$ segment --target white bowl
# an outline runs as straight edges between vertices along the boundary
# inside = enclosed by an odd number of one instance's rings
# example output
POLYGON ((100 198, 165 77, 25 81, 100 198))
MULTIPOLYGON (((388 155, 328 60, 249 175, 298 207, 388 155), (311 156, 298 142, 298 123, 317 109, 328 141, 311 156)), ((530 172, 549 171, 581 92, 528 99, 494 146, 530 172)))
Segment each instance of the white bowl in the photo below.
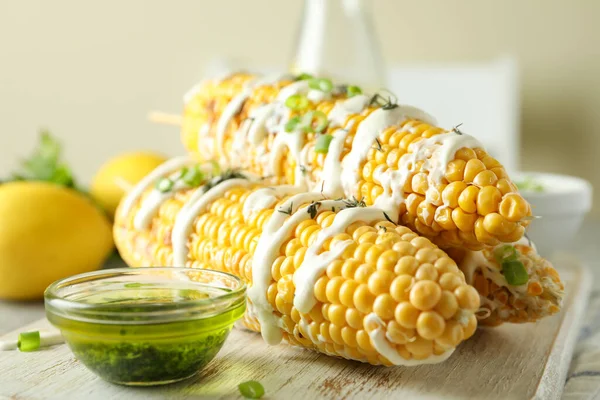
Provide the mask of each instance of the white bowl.
POLYGON ((550 257, 554 252, 566 249, 580 228, 586 214, 590 211, 592 203, 592 186, 588 181, 573 176, 534 172, 520 172, 512 176, 513 183, 519 184, 527 180, 541 185, 541 190, 520 187, 520 194, 531 204, 533 216, 539 217, 532 221, 527 230, 527 235, 535 244, 540 254, 545 257, 550 257))

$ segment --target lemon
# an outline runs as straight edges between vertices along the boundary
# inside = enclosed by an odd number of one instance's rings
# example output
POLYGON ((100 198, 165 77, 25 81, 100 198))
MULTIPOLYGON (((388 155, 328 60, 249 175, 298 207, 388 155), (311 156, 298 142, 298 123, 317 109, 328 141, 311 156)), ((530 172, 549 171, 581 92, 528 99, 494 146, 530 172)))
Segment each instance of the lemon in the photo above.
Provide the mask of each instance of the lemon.
POLYGON ((47 182, 29 181, 19 181, 0 185, 0 264, 0 298, 18 300, 40 299, 46 287, 53 281, 76 274, 99 269, 112 251, 113 244, 111 223, 101 210, 96 207, 90 199, 75 190, 47 182))
POLYGON ((165 162, 166 158, 162 155, 148 152, 135 152, 123 154, 113 158, 105 163, 99 170, 94 177, 91 184, 90 193, 112 218, 119 203, 126 191, 128 186, 133 186, 159 165, 165 162))

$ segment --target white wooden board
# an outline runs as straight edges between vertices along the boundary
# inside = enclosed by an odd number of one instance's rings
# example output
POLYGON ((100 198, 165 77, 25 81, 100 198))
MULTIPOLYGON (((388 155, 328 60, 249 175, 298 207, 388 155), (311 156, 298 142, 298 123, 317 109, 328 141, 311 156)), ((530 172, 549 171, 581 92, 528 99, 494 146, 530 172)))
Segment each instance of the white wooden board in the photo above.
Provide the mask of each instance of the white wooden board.
MULTIPOLYGON (((341 399, 346 398, 369 399, 556 399, 560 398, 592 280, 586 268, 574 267, 569 271, 560 271, 568 288, 562 313, 536 324, 507 325, 491 329, 481 329, 442 364, 417 367, 376 367, 334 358, 286 345, 268 347, 256 333, 234 329, 222 350, 200 375, 187 381, 167 386, 148 388, 132 388, 110 384, 95 376, 76 360, 64 344, 32 353, 13 351, 0 352, 0 398, 15 399, 83 399, 87 400, 124 399, 130 400, 171 399, 240 398, 236 385, 247 380, 257 380, 264 384, 266 394, 265 399, 341 399)), ((43 328, 47 321, 41 320, 17 331, 43 328)), ((14 337, 14 332, 4 337, 14 337)))

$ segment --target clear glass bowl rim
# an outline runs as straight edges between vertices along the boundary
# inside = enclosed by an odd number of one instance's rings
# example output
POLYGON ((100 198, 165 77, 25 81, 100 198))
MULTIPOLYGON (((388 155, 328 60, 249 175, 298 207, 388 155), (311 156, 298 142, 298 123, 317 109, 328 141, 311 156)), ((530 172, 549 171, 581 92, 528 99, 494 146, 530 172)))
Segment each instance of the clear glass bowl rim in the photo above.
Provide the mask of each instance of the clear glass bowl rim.
MULTIPOLYGON (((155 323, 181 321, 206 318, 225 313, 245 303, 246 285, 239 277, 229 273, 208 269, 176 267, 127 267, 101 270, 75 275, 56 281, 47 287, 44 294, 45 306, 47 312, 63 318, 77 321, 107 324, 128 324, 139 325, 155 323), (101 282, 101 279, 135 275, 143 275, 148 272, 189 272, 206 274, 234 282, 235 286, 231 291, 217 296, 204 299, 183 300, 176 303, 146 303, 129 305, 100 303, 92 304, 63 298, 60 293, 61 289, 84 283, 89 284, 95 281, 101 282), (123 309, 128 307, 139 309, 133 312, 123 312, 123 309)), ((200 285, 205 283, 189 281, 200 285)), ((166 283, 164 289, 169 289, 166 283)))

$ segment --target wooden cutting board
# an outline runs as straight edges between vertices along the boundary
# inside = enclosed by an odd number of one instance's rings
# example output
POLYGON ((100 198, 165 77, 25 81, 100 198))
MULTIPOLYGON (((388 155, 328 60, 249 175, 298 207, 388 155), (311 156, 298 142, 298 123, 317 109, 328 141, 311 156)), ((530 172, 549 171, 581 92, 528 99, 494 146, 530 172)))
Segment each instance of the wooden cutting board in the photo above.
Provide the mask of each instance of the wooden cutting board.
MULTIPOLYGON (((240 398, 236 385, 247 380, 258 380, 264 385, 267 399, 394 399, 560 399, 592 279, 587 269, 575 265, 567 270, 560 271, 567 287, 563 311, 558 315, 548 318, 537 324, 507 325, 491 329, 481 329, 469 340, 461 345, 449 359, 441 364, 416 367, 376 367, 334 358, 286 345, 270 347, 263 342, 260 335, 242 330, 234 329, 222 350, 200 375, 187 381, 167 386, 148 388, 131 388, 108 383, 95 376, 76 360, 65 344, 31 353, 12 351, 0 352, 0 398, 17 399, 71 399, 100 400, 111 399, 144 400, 164 398, 173 399, 240 398)), ((38 329, 48 325, 47 321, 41 320, 2 337, 15 337, 18 331, 38 329)))

